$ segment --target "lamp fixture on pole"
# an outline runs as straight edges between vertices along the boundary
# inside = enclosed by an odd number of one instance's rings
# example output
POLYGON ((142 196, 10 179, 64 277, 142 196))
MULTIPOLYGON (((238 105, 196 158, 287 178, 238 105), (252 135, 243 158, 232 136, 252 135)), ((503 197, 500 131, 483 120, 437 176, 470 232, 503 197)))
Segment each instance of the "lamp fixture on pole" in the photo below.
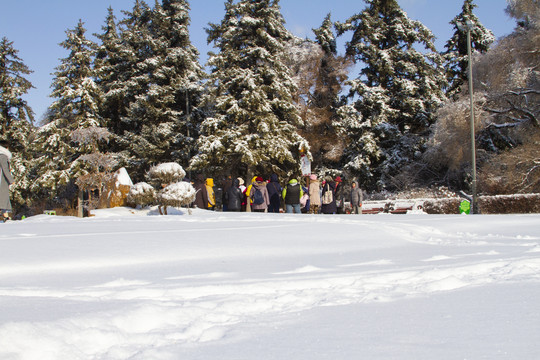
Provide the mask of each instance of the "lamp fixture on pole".
POLYGON ((479 213, 477 205, 477 189, 476 166, 476 158, 475 135, 475 124, 474 107, 473 84, 471 37, 471 32, 474 28, 474 25, 471 20, 467 19, 464 23, 456 22, 458 29, 462 31, 466 31, 467 35, 468 68, 468 79, 470 102, 470 125, 471 141, 472 183, 472 213, 477 214, 479 213))

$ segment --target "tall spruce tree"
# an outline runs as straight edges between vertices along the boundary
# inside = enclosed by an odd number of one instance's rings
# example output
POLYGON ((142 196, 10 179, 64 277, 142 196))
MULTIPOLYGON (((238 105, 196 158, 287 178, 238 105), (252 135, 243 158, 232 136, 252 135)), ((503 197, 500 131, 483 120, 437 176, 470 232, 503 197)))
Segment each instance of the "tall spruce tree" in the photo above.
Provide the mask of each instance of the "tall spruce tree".
POLYGON ((109 128, 115 135, 115 149, 121 153, 121 159, 135 179, 144 179, 144 174, 153 163, 177 161, 187 165, 190 155, 194 153, 193 149, 199 115, 197 108, 202 90, 201 82, 204 77, 204 73, 198 61, 198 53, 190 41, 188 28, 190 20, 188 2, 184 0, 166 0, 161 4, 157 2, 153 10, 143 1, 136 0, 132 12, 124 12, 126 17, 120 24, 121 31, 119 38, 112 26, 114 22, 110 13, 103 34, 99 36, 102 42, 98 56, 98 73, 101 77, 100 82, 105 94, 105 109, 109 128))
POLYGON ((127 80, 128 69, 129 65, 129 51, 123 44, 119 34, 116 19, 112 7, 109 6, 105 24, 102 28, 103 33, 94 35, 101 41, 97 48, 94 68, 96 77, 96 81, 102 93, 102 103, 100 107, 100 114, 104 120, 105 126, 115 134, 120 134, 122 130, 121 123, 121 117, 126 115, 126 110, 125 102, 126 96, 121 91, 123 82, 127 80))
POLYGON ((346 43, 346 52, 359 66, 363 66, 357 78, 348 82, 351 88, 349 96, 353 101, 352 105, 344 106, 341 110, 343 135, 348 137, 349 141, 345 153, 346 162, 345 169, 358 176, 368 188, 390 188, 394 186, 392 178, 407 164, 421 154, 428 130, 435 118, 434 112, 445 98, 442 90, 446 83, 441 57, 435 50, 432 32, 418 21, 410 20, 395 0, 366 0, 367 8, 359 14, 353 16, 344 22, 336 24, 339 35, 352 30, 352 39, 346 43))
POLYGON ((8 140, 5 136, 13 123, 19 120, 26 120, 32 122, 34 119, 34 113, 22 96, 26 94, 33 87, 30 81, 24 77, 32 73, 29 69, 18 56, 18 51, 14 48, 13 43, 4 37, 0 43, 0 128, 3 139, 8 140))
POLYGON ((103 76, 100 80, 100 85, 104 92, 104 109, 108 128, 114 136, 112 143, 113 150, 117 152, 121 165, 126 167, 134 180, 142 179, 148 167, 146 157, 155 157, 155 149, 141 137, 144 119, 134 113, 133 107, 138 98, 144 98, 148 92, 151 73, 156 70, 152 60, 153 52, 153 43, 150 31, 152 14, 152 10, 144 1, 136 0, 131 11, 123 11, 124 17, 119 24, 119 40, 110 26, 112 20, 109 13, 103 35, 99 56, 103 56, 103 62, 98 62, 98 75, 103 76), (136 152, 134 147, 147 146, 148 150, 147 154, 136 152))
POLYGON ((28 146, 33 132, 33 127, 31 123, 34 119, 34 114, 31 108, 23 98, 33 86, 25 76, 33 73, 18 56, 18 52, 11 41, 4 37, 0 43, 0 140, 6 141, 9 145, 9 149, 13 155, 11 166, 15 181, 10 190, 14 208, 17 213, 24 205, 28 205, 30 195, 28 191, 29 185, 27 174, 29 154, 28 146))
POLYGON ((453 25, 454 33, 451 39, 447 41, 443 54, 445 58, 445 65, 447 73, 448 86, 447 95, 452 98, 458 93, 461 87, 468 79, 468 62, 467 31, 459 28, 458 23, 465 24, 469 21, 473 27, 471 31, 471 49, 476 53, 483 53, 487 52, 490 46, 495 40, 493 33, 482 25, 479 20, 472 11, 477 7, 473 0, 465 0, 462 7, 462 12, 449 23, 453 25))
MULTIPOLYGON (((140 97, 132 108, 135 114, 140 115, 144 119, 147 133, 146 139, 160 149, 163 154, 158 158, 149 160, 155 162, 175 161, 187 166, 194 151, 194 140, 201 117, 198 107, 203 90, 202 83, 205 75, 198 60, 199 52, 191 43, 188 26, 190 22, 188 1, 183 0, 164 0, 162 6, 156 3, 152 19, 152 34, 155 44, 153 58, 158 65, 152 75, 150 88, 146 98, 140 97)), ((144 152, 145 148, 138 151, 144 152)))
POLYGON ((209 64, 211 68, 209 96, 206 101, 214 105, 214 114, 203 121, 201 128, 202 132, 198 142, 199 152, 190 164, 193 168, 201 170, 205 169, 216 172, 227 171, 249 177, 253 174, 267 174, 273 171, 283 175, 299 172, 299 150, 309 150, 307 143, 297 132, 297 127, 302 123, 293 101, 296 88, 284 61, 286 47, 292 36, 284 27, 284 20, 281 14, 278 0, 242 0, 236 3, 230 0, 225 3, 226 13, 220 24, 210 24, 208 31, 208 41, 213 43, 219 52, 210 54, 209 64))
POLYGON ((33 192, 43 197, 52 198, 56 196, 67 198, 75 196, 73 185, 77 178, 85 174, 84 163, 78 160, 81 155, 89 153, 93 150, 86 146, 79 146, 71 139, 73 130, 84 128, 99 127, 103 124, 99 112, 99 107, 101 96, 100 91, 94 80, 93 61, 96 45, 86 38, 84 22, 80 21, 74 29, 66 31, 67 37, 60 45, 69 52, 68 56, 61 61, 54 74, 51 97, 56 98, 50 107, 48 123, 38 130, 32 149, 35 158, 32 162, 34 180, 31 187, 33 192), (72 192, 68 194, 60 194, 65 188, 70 188, 72 192))

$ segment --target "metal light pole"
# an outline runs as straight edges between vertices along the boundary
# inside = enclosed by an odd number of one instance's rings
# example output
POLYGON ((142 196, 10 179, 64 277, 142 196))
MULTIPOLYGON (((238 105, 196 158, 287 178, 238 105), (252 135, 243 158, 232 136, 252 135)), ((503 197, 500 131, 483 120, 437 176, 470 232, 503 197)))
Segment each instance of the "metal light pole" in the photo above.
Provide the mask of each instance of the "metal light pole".
POLYGON ((472 164, 472 214, 478 214, 477 199, 477 189, 476 166, 476 158, 475 135, 475 119, 474 114, 473 79, 472 61, 471 38, 471 32, 474 28, 474 24, 470 20, 466 20, 465 24, 458 22, 457 23, 458 28, 462 31, 466 31, 467 33, 468 68, 468 80, 470 100, 470 121, 472 164))

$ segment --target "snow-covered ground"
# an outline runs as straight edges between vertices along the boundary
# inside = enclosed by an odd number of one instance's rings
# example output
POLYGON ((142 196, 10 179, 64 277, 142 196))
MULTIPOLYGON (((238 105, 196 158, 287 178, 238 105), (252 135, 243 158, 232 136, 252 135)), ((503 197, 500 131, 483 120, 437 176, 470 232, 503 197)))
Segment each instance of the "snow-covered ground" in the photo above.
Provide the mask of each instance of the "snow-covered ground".
POLYGON ((166 216, 123 208, 96 211, 96 217, 83 219, 42 215, 0 225, 0 359, 203 359, 307 359, 540 359, 540 215, 469 216, 417 215, 333 215, 238 214, 197 211, 166 216))

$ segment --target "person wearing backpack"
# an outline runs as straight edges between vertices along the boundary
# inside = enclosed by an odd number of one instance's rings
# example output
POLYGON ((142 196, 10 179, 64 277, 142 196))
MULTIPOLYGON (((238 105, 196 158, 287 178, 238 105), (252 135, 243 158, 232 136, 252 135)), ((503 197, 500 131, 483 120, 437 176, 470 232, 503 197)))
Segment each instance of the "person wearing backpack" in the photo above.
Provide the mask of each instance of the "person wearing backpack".
POLYGON ((281 194, 283 189, 279 183, 278 175, 274 173, 271 175, 270 182, 266 185, 268 192, 270 200, 270 204, 268 207, 268 212, 279 213, 281 205, 281 194))
POLYGON ((267 188, 266 183, 262 177, 257 177, 253 183, 251 190, 250 189, 251 208, 253 212, 265 212, 270 204, 270 201, 267 188))
POLYGON ((246 210, 247 212, 251 212, 252 210, 253 202, 251 196, 251 191, 255 182, 256 182, 257 176, 254 176, 252 179, 250 184, 248 186, 247 184, 246 195, 247 199, 246 204, 246 210))
POLYGON ((291 179, 287 185, 282 191, 282 195, 285 201, 286 213, 292 213, 301 214, 300 203, 300 199, 302 198, 303 194, 302 188, 296 179, 291 179))
POLYGON ((325 184, 322 189, 321 203, 322 201, 321 209, 321 213, 326 214, 336 214, 337 210, 335 194, 336 185, 331 177, 326 180, 325 184))

